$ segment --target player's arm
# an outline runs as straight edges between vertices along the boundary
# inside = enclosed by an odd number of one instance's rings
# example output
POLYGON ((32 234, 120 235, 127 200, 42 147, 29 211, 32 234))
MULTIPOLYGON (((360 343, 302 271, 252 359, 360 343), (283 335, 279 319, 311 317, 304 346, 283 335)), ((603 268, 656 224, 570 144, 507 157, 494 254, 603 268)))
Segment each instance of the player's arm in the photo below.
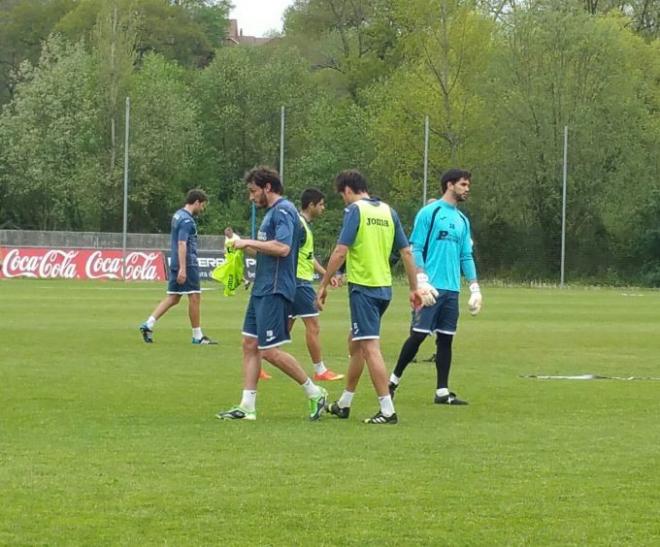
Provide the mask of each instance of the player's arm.
POLYGON ((477 315, 481 310, 483 299, 477 277, 476 267, 473 256, 473 243, 471 235, 470 224, 466 220, 466 232, 461 249, 460 261, 462 273, 468 282, 469 288, 471 294, 468 303, 469 310, 472 315, 477 315))
POLYGON ((177 250, 179 269, 177 275, 177 282, 179 285, 184 284, 187 278, 187 241, 189 236, 194 232, 195 228, 193 221, 189 219, 183 221, 179 227, 177 239, 178 239, 177 250))
POLYGON ((403 264, 407 275, 410 292, 409 299, 412 307, 419 307, 423 302, 422 294, 418 290, 417 270, 410 245, 401 224, 400 220, 396 211, 392 210, 392 215, 395 227, 395 231, 394 246, 400 253, 403 264))
POLYGON ((250 239, 244 239, 235 242, 235 248, 239 249, 248 247, 258 252, 272 256, 281 257, 285 257, 289 255, 292 247, 294 230, 294 220, 286 210, 282 209, 274 210, 275 228, 275 235, 274 239, 266 241, 262 241, 250 239))
POLYGON ((433 234, 428 233, 432 229, 431 220, 433 214, 428 208, 424 208, 418 212, 415 220, 411 237, 412 251, 416 269, 416 275, 419 292, 423 306, 431 306, 435 304, 438 293, 437 289, 430 283, 426 270, 425 247, 427 242, 433 238, 433 234))
POLYGON ((344 211, 344 217, 342 227, 337 244, 330 258, 324 274, 317 292, 317 304, 320 310, 323 309, 327 295, 327 286, 331 284, 331 280, 335 273, 342 267, 345 262, 349 247, 355 241, 360 221, 360 213, 357 205, 348 206, 344 211))
POLYGON ((338 243, 332 253, 326 269, 317 292, 317 305, 321 311, 324 307, 327 296, 327 288, 332 282, 334 275, 345 262, 348 251, 348 246, 343 244, 338 243))
POLYGON ((185 283, 187 276, 187 266, 186 262, 187 248, 187 244, 186 240, 179 240, 177 248, 179 268, 177 275, 177 283, 180 285, 185 283))
POLYGON ((249 239, 242 239, 234 242, 234 249, 247 249, 248 253, 251 251, 254 252, 260 252, 271 256, 284 257, 288 256, 291 250, 291 246, 276 240, 264 241, 249 239))

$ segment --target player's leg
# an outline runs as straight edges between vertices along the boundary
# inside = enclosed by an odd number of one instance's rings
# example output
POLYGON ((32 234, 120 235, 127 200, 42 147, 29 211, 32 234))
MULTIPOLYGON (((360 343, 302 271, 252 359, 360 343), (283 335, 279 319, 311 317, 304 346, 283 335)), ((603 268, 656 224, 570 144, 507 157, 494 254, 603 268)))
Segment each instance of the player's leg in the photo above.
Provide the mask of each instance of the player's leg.
POLYGON ((192 329, 192 343, 199 345, 215 345, 217 342, 204 335, 201 326, 201 288, 198 268, 188 268, 185 286, 188 296, 188 310, 189 318, 192 329))
POLYGON ((359 341, 352 341, 352 331, 349 331, 348 337, 349 363, 346 379, 346 384, 341 396, 338 400, 329 405, 328 411, 339 418, 344 419, 349 418, 351 404, 365 364, 364 358, 359 341))
POLYGON ((440 295, 444 302, 443 308, 435 330, 436 334, 436 356, 435 360, 437 375, 437 386, 434 398, 435 404, 463 405, 467 405, 468 403, 456 397, 455 393, 450 392, 448 387, 449 377, 452 361, 452 345, 454 336, 456 332, 459 313, 458 300, 458 293, 447 291, 446 295, 440 295))
POLYGON ((411 330, 410 335, 403 344, 394 370, 390 376, 389 381, 388 388, 391 396, 394 397, 395 392, 399 385, 404 372, 407 367, 414 359, 421 345, 428 335, 429 334, 417 332, 411 330))
POLYGON ((305 326, 305 336, 308 352, 312 361, 315 373, 314 378, 315 381, 334 381, 344 379, 344 374, 338 374, 327 368, 323 360, 320 339, 320 324, 318 315, 314 316, 303 316, 302 319, 305 326))
POLYGON ((161 317, 172 307, 178 304, 181 298, 182 294, 170 293, 169 290, 167 296, 162 300, 159 303, 148 318, 138 327, 143 337, 144 342, 149 343, 153 343, 153 331, 157 320, 161 317))
POLYGON ((258 340, 258 347, 263 358, 293 379, 303 388, 310 402, 310 419, 317 420, 325 410, 327 395, 327 391, 313 383, 296 359, 288 353, 282 350, 281 346, 291 341, 288 328, 290 303, 279 294, 255 298, 255 306, 258 340))
POLYGON ((261 367, 261 356, 258 347, 258 341, 255 306, 252 296, 248 303, 242 330, 243 339, 242 346, 243 389, 240 405, 217 414, 218 419, 235 420, 241 419, 256 420, 256 399, 259 374, 261 367))
POLYGON ((327 369, 323 361, 320 340, 320 335, 319 312, 316 303, 316 293, 310 284, 299 284, 296 289, 296 293, 291 310, 291 320, 289 326, 291 328, 294 320, 300 318, 304 321, 305 329, 306 344, 314 369, 314 381, 329 381, 342 379, 343 375, 334 373, 333 371, 327 369))
POLYGON ((351 306, 351 317, 353 328, 353 341, 358 341, 378 397, 380 410, 371 418, 365 420, 366 423, 375 424, 394 424, 398 422, 392 398, 388 390, 388 380, 387 371, 380 348, 380 335, 381 319, 389 304, 389 300, 375 298, 361 292, 353 291, 350 296, 351 306))
POLYGON ((424 307, 413 312, 411 324, 410 334, 402 346, 397 363, 394 370, 389 379, 389 388, 390 394, 394 397, 395 392, 399 385, 404 372, 407 367, 413 360, 417 354, 420 346, 426 338, 432 331, 435 316, 439 311, 440 305, 437 301, 433 306, 424 307))

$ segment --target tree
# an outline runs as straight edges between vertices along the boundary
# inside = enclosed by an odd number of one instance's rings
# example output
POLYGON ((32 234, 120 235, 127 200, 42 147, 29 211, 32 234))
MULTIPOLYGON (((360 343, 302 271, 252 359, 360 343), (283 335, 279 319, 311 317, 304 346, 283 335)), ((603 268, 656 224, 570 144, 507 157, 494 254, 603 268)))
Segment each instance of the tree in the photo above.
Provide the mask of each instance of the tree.
POLYGON ((0 168, 4 189, 2 222, 26 229, 84 229, 97 226, 102 202, 98 199, 95 125, 96 111, 93 93, 93 75, 92 60, 81 45, 69 46, 56 36, 46 41, 38 66, 32 67, 27 61, 20 67, 20 79, 12 103, 5 108, 0 119, 0 142, 5 143, 1 151, 0 168))
POLYGON ((134 231, 145 232, 160 232, 168 230, 172 209, 182 202, 182 198, 187 190, 201 185, 191 174, 201 151, 201 130, 198 123, 198 107, 186 82, 185 71, 176 64, 154 53, 145 56, 142 68, 131 78, 130 93, 134 98, 131 105, 129 216, 129 228, 134 231))
POLYGON ((4 0, 0 5, 0 105, 10 101, 13 96, 20 65, 25 60, 29 60, 33 65, 38 61, 43 41, 48 37, 57 21, 75 6, 75 0, 52 0, 48 2, 33 0, 4 0))

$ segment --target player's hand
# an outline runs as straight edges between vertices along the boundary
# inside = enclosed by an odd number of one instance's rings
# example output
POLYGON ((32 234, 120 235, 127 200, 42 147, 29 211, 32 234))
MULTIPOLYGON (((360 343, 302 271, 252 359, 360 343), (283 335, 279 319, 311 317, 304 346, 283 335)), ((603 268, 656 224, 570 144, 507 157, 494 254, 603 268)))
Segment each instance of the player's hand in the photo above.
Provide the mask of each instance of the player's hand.
POLYGON ((330 280, 330 286, 335 289, 340 287, 342 286, 342 282, 341 277, 337 275, 333 275, 330 280))
POLYGON ((185 270, 180 270, 177 275, 176 282, 177 280, 177 284, 182 285, 186 282, 187 276, 187 274, 185 270))
POLYGON ((417 275, 418 294, 420 295, 422 302, 422 306, 433 306, 436 302, 436 298, 439 294, 437 290, 429 283, 428 276, 424 273, 419 272, 417 275))
POLYGON ((232 242, 234 243, 230 246, 235 250, 242 249, 248 247, 248 240, 242 239, 232 242))
POLYGON ((423 299, 419 289, 415 291, 410 291, 409 295, 409 299, 410 305, 413 310, 418 310, 423 307, 423 299))
POLYGON ((316 302, 319 311, 322 311, 324 308, 327 296, 327 287, 323 285, 318 288, 316 302))
POLYGON ((469 310, 471 315, 475 316, 481 311, 483 299, 478 282, 472 282, 469 287, 471 294, 468 303, 469 310))

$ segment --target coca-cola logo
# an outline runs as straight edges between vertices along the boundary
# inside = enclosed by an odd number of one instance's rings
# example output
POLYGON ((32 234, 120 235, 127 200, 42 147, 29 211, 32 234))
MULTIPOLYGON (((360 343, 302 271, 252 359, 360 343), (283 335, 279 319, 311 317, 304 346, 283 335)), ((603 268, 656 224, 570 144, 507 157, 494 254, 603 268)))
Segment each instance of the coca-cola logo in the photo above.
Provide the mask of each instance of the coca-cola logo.
POLYGON ((159 260, 162 254, 155 252, 147 253, 135 251, 126 256, 125 271, 124 275, 126 280, 139 281, 151 281, 159 279, 159 260))
POLYGON ((153 281, 166 279, 162 254, 156 251, 150 252, 134 251, 127 254, 124 262, 121 250, 110 249, 102 250, 67 250, 40 248, 4 248, 0 251, 6 251, 2 264, 2 277, 7 278, 23 277, 28 278, 104 279, 123 279, 134 281, 153 281))
MULTIPOLYGON (((135 251, 126 255, 124 279, 135 281, 145 281, 158 279, 158 272, 157 261, 160 256, 157 252, 148 253, 135 251)), ((88 257, 85 267, 85 272, 88 279, 122 279, 122 264, 123 260, 121 256, 108 256, 102 251, 95 251, 88 257)))
POLYGON ((44 254, 39 255, 27 254, 21 254, 21 249, 12 249, 6 255, 2 265, 3 276, 7 278, 21 277, 34 278, 62 278, 73 279, 77 277, 77 272, 76 265, 74 261, 78 254, 78 251, 47 250, 44 254))
POLYGON ((112 279, 121 279, 121 273, 122 261, 121 257, 114 257, 104 256, 103 251, 94 251, 87 259, 85 265, 85 273, 87 278, 92 279, 99 279, 103 278, 112 279))

